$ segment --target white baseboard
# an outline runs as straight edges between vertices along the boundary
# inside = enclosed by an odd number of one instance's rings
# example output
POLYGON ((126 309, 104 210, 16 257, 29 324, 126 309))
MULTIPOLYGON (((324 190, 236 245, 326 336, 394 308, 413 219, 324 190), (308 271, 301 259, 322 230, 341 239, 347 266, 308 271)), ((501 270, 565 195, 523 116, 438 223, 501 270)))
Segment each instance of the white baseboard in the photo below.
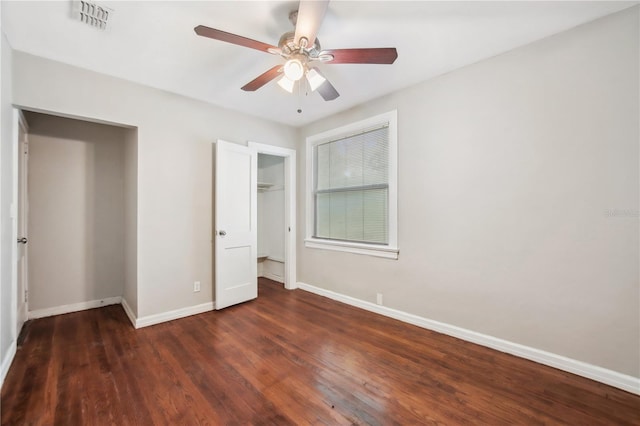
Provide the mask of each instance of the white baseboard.
POLYGON ((276 275, 272 273, 268 272, 264 272, 259 276, 262 277, 267 278, 274 281, 281 283, 284 283, 284 277, 276 275))
POLYGON ((136 324, 137 320, 136 316, 124 297, 122 297, 121 304, 125 313, 129 319, 133 327, 136 328, 136 324))
POLYGON ((80 311, 115 304, 121 304, 128 318, 136 329, 201 313, 213 310, 214 304, 211 302, 161 313, 139 318, 138 319, 127 302, 122 296, 108 298, 61 306, 33 311, 29 312, 29 319, 34 319, 80 311))
POLYGON ((0 389, 1 389, 13 360, 15 358, 17 347, 17 342, 18 341, 14 340, 9 347, 6 352, 2 360, 0 371, 0 389))
POLYGON ((119 295, 115 297, 112 297, 89 301, 42 309, 31 311, 27 314, 29 319, 34 319, 80 311, 105 306, 116 304, 120 304, 122 299, 119 295))
POLYGON ((214 301, 201 304, 179 309, 171 311, 164 312, 135 319, 134 327, 137 329, 177 319, 214 310, 214 301))
POLYGON ((298 288, 322 296, 353 306, 421 327, 510 354, 584 377, 636 394, 640 395, 640 378, 635 377, 552 353, 523 345, 448 324, 425 318, 362 300, 304 283, 298 281, 298 288))

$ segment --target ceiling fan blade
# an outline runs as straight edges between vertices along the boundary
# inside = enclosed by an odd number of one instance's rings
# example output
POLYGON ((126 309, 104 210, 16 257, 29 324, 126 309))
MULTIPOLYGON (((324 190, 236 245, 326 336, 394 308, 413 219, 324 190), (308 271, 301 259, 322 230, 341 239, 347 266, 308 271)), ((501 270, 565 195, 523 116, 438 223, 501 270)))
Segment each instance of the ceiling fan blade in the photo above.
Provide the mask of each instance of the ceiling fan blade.
POLYGON ((392 64, 398 56, 396 48, 358 48, 354 49, 331 49, 320 52, 319 56, 325 55, 325 54, 333 56, 333 59, 324 61, 327 63, 339 64, 343 63, 358 64, 392 64))
POLYGON ((317 73, 325 79, 324 83, 323 83, 316 89, 318 93, 322 96, 325 101, 330 101, 335 99, 340 96, 336 89, 334 87, 320 70, 320 69, 316 67, 312 67, 317 73))
POLYGON ((307 46, 313 46, 318 31, 324 18, 328 6, 329 0, 308 1, 302 0, 299 6, 294 39, 295 44, 299 45, 300 38, 305 37, 308 41, 307 46))
POLYGON ((197 35, 222 41, 270 53, 276 53, 279 49, 275 46, 234 34, 200 25, 194 28, 197 35))
POLYGON ((278 65, 273 67, 250 82, 245 85, 241 89, 245 91, 254 91, 260 88, 269 82, 277 77, 282 71, 282 65, 278 65))

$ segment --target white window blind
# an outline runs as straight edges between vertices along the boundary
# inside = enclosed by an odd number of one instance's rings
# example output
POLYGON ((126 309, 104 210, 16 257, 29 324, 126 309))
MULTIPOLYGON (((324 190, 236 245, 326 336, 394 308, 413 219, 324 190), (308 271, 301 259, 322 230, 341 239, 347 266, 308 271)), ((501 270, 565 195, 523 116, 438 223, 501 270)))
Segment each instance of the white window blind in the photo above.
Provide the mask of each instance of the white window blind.
POLYGON ((356 134, 314 145, 315 172, 313 193, 315 205, 315 238, 378 244, 389 244, 389 127, 385 126, 366 129, 356 134))

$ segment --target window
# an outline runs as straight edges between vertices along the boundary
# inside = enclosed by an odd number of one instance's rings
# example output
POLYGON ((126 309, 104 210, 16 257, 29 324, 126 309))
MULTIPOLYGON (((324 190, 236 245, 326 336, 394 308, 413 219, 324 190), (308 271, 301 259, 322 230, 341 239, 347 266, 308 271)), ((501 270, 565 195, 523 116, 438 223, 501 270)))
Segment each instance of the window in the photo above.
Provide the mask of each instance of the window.
POLYGON ((397 244, 397 112, 393 111, 307 138, 307 233, 305 243, 307 247, 338 250, 391 258, 397 258, 398 251, 397 244))

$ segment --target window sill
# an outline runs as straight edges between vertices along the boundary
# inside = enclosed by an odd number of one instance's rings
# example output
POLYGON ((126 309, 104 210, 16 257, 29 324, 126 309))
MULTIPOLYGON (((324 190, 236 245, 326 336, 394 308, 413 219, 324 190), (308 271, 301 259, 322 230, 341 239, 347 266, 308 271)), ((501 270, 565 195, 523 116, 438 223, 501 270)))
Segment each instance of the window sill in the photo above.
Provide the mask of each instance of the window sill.
POLYGON ((309 238, 305 240, 305 247, 310 248, 323 249, 337 251, 347 252, 391 259, 398 259, 399 249, 385 246, 384 247, 366 244, 324 240, 309 238))

